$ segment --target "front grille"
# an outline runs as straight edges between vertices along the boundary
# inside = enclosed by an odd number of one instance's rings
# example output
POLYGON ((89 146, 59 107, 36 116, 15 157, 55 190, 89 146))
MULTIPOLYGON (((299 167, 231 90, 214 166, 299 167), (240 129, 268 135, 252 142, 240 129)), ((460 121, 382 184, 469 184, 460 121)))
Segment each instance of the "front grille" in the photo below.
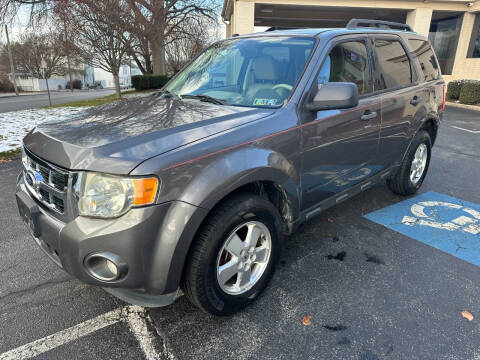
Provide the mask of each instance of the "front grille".
POLYGON ((65 211, 66 198, 69 174, 68 172, 53 165, 37 157, 26 150, 26 157, 23 159, 25 182, 30 191, 42 204, 58 213, 63 214, 65 211))

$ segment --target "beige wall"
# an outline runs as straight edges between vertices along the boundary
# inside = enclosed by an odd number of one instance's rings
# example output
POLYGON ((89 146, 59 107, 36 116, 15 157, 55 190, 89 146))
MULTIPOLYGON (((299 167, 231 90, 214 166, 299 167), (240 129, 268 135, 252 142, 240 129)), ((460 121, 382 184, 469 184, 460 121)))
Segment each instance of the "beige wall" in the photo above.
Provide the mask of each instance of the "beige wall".
POLYGON ((418 8, 414 10, 410 10, 407 15, 407 19, 406 23, 413 29, 417 32, 423 35, 428 37, 433 11, 433 8, 418 8))
POLYGON ((297 5, 346 7, 350 12, 354 7, 393 9, 400 9, 409 10, 407 16, 407 23, 418 33, 428 36, 433 11, 456 11, 465 12, 463 21, 452 75, 444 75, 445 80, 450 81, 456 79, 467 78, 480 79, 480 59, 468 59, 467 54, 476 13, 480 13, 480 0, 472 1, 473 6, 467 6, 468 1, 462 0, 425 1, 421 0, 404 1, 400 0, 327 0, 227 0, 228 8, 224 9, 226 19, 231 21, 227 28, 227 37, 236 34, 246 34, 254 32, 255 8, 255 2, 265 4, 278 4, 297 5))
POLYGON ((254 32, 254 18, 255 2, 252 0, 244 0, 240 1, 234 1, 233 10, 231 21, 232 28, 231 29, 232 34, 246 34, 254 32))
POLYGON ((454 79, 471 78, 480 79, 480 58, 467 58, 467 54, 470 43, 475 18, 475 14, 471 13, 465 13, 464 16, 457 49, 453 72, 452 76, 444 76, 449 81, 454 79))

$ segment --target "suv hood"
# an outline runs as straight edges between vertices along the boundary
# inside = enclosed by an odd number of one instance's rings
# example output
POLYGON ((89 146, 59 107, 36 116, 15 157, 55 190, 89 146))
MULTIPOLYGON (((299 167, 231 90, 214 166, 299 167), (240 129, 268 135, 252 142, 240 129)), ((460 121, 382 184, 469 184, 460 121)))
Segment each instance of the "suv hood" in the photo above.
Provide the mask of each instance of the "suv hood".
POLYGON ((98 171, 119 174, 127 174, 143 161, 182 146, 264 117, 270 114, 273 110, 216 105, 192 99, 179 100, 171 98, 164 98, 156 94, 149 96, 128 100, 89 109, 66 120, 44 123, 31 131, 24 139, 24 146, 39 157, 66 169, 98 171))

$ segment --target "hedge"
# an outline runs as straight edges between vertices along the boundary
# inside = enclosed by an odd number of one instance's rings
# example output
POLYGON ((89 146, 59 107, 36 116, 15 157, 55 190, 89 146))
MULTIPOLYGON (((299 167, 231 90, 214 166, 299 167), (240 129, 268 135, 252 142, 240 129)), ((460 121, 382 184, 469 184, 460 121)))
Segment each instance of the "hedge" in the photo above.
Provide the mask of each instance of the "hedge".
POLYGON ((461 89, 459 99, 460 103, 465 104, 473 105, 476 104, 480 104, 480 81, 469 81, 464 83, 461 89))
MULTIPOLYGON (((77 79, 75 79, 72 81, 72 85, 73 89, 76 89, 81 90, 82 88, 82 84, 81 80, 77 79)), ((66 85, 65 89, 70 89, 70 81, 68 81, 66 85)))
POLYGON ((137 90, 157 89, 163 87, 167 83, 169 79, 167 76, 159 75, 136 75, 132 77, 132 86, 137 90))
POLYGON ((460 96, 460 94, 462 87, 467 81, 468 80, 455 80, 448 83, 447 92, 447 98, 451 100, 458 100, 460 96))
POLYGON ((14 87, 12 83, 10 81, 7 74, 5 73, 0 73, 0 92, 12 92, 14 91, 14 87))

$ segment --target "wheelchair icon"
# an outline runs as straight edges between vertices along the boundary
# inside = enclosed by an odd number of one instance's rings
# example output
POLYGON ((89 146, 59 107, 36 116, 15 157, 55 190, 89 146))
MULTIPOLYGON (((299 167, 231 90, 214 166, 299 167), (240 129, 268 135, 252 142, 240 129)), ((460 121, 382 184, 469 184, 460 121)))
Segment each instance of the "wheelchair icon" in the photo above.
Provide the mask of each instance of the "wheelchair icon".
POLYGON ((470 208, 457 204, 439 201, 422 201, 411 206, 411 212, 413 216, 404 216, 402 220, 403 225, 412 226, 418 225, 451 231, 459 230, 465 232, 475 235, 480 234, 480 212, 470 208), (450 221, 444 222, 439 221, 435 217, 436 210, 440 210, 441 207, 449 209, 454 209, 463 211, 464 214, 455 218, 450 221), (428 213, 434 215, 428 215, 424 212, 428 209, 428 213))

